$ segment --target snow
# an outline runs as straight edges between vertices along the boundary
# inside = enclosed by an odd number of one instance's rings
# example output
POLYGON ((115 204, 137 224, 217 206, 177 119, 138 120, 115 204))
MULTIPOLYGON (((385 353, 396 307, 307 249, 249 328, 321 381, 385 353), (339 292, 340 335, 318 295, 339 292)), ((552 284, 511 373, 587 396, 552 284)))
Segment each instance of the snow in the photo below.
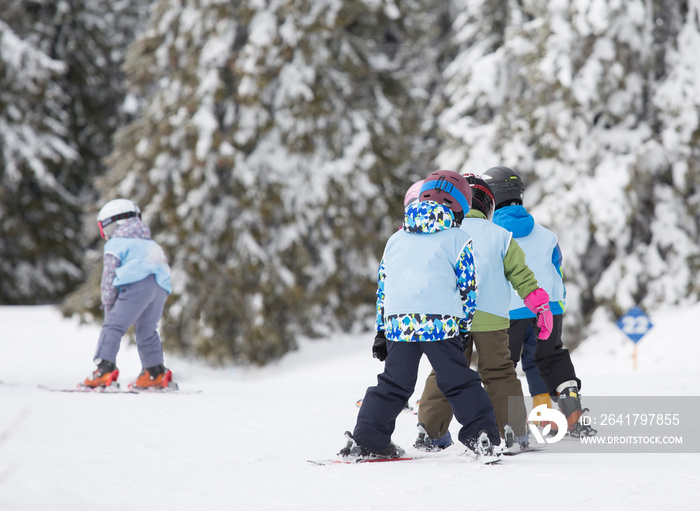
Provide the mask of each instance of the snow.
MULTIPOLYGON (((343 431, 353 428, 357 411, 356 404, 382 367, 370 355, 371 335, 335 335, 325 341, 303 342, 300 349, 270 367, 213 369, 192 361, 171 357, 165 359, 183 390, 202 390, 195 394, 101 395, 45 392, 37 384, 69 389, 92 370, 91 356, 100 329, 65 319, 51 306, 0 307, 0 489, 0 509, 7 511, 49 509, 53 511, 110 510, 333 510, 517 509, 617 510, 696 509, 700 454, 566 454, 549 445, 547 451, 507 458, 499 466, 484 466, 460 457, 386 464, 311 466, 306 460, 332 457, 344 444, 343 431)), ((696 363, 700 350, 693 327, 700 310, 700 303, 681 309, 661 311, 651 317, 654 329, 638 343, 638 369, 632 368, 633 343, 603 317, 596 318, 591 337, 572 355, 583 384, 584 407, 586 396, 633 395, 662 396, 696 395, 700 384, 696 363)), ((123 385, 134 379, 140 369, 136 349, 125 341, 118 360, 123 385)), ((414 415, 399 415, 393 440, 411 451, 416 434, 414 415)), ((417 399, 429 367, 422 365, 417 392, 411 402, 417 399)))

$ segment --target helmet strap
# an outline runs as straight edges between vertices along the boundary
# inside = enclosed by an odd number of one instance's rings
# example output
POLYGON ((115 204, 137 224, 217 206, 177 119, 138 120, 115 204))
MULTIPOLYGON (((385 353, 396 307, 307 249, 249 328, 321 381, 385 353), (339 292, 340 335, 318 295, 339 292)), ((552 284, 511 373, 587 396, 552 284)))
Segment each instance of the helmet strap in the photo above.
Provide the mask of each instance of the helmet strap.
POLYGON ((515 205, 522 205, 523 204, 521 200, 510 199, 510 200, 505 201, 500 203, 496 205, 495 209, 497 210, 502 208, 505 207, 515 205))
POLYGON ((440 176, 437 180, 425 182, 421 188, 419 195, 426 191, 433 190, 433 189, 445 192, 453 197, 459 204, 464 212, 470 211, 469 203, 463 194, 453 184, 448 182, 444 176, 440 176))
POLYGON ((105 240, 104 228, 113 223, 118 221, 134 217, 142 218, 140 212, 129 211, 131 212, 127 212, 119 214, 98 222, 101 237, 105 240))

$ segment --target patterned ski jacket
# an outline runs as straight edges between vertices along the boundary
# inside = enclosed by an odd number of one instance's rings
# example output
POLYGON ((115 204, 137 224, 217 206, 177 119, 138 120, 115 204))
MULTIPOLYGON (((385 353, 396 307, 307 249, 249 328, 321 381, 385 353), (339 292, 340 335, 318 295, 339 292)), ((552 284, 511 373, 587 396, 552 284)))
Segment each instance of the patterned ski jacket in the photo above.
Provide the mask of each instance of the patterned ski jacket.
POLYGON ((456 337, 460 331, 469 331, 473 314, 476 307, 477 288, 474 259, 470 235, 459 229, 449 208, 431 201, 411 203, 406 209, 403 228, 392 236, 387 243, 378 272, 376 315, 377 330, 384 331, 388 340, 409 342, 438 341, 456 337))
POLYGON ((151 239, 150 229, 138 218, 131 218, 124 223, 118 226, 105 245, 103 260, 103 270, 101 282, 101 300, 103 309, 109 311, 113 306, 118 296, 119 286, 124 285, 142 280, 151 274, 155 275, 157 284, 170 294, 172 290, 170 280, 170 270, 164 253, 159 245, 151 239))

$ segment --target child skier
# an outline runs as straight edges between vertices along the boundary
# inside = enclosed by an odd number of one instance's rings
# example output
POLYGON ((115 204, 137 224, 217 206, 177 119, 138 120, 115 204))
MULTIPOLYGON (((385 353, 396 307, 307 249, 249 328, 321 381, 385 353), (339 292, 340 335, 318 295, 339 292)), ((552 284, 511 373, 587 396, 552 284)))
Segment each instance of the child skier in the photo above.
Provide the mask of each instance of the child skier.
MULTIPOLYGON (((539 283, 549 294, 548 303, 543 300, 539 307, 551 309, 553 320, 551 324, 541 322, 539 314, 535 326, 538 333, 535 362, 549 394, 557 403, 560 410, 567 418, 569 432, 571 436, 593 435, 597 432, 588 425, 582 426, 579 421, 583 412, 579 394, 581 382, 577 377, 568 350, 564 348, 561 337, 565 302, 565 291, 561 269, 562 255, 556 235, 536 222, 523 206, 524 184, 519 174, 508 167, 500 166, 488 169, 483 175, 494 193, 496 206, 493 222, 511 232, 525 253, 528 266, 533 270, 539 283)), ((524 338, 536 317, 530 308, 526 306, 513 289, 511 295, 509 336, 511 354, 515 363, 520 357, 524 338)))
MULTIPOLYGON (((460 228, 472 236, 479 291, 470 337, 465 348, 468 362, 470 361, 474 344, 478 352, 478 371, 494 407, 500 431, 506 441, 504 447, 514 452, 528 445, 527 418, 521 383, 516 374, 509 349, 508 335, 511 286, 529 303, 531 294, 547 293, 540 289, 533 273, 526 264, 524 251, 512 239, 511 233, 491 222, 495 204, 494 196, 488 184, 480 177, 473 174, 465 174, 471 188, 472 206, 460 228)), ((436 375, 434 369, 428 377, 420 402, 418 420, 422 430, 415 444, 417 448, 432 450, 449 446, 452 442, 448 428, 452 419, 452 410, 435 383, 436 375)))
POLYGON ((344 456, 400 457, 405 451, 391 441, 395 420, 414 391, 421 357, 424 353, 437 372, 437 385, 446 397, 462 427, 458 439, 478 455, 488 457, 494 453, 492 445, 500 442, 492 404, 476 372, 470 369, 463 354, 462 337, 468 335, 476 301, 476 285, 474 263, 469 234, 457 228, 470 206, 471 194, 467 180, 456 172, 443 170, 431 173, 420 188, 419 200, 406 208, 403 228, 394 234, 387 243, 378 272, 377 311, 377 334, 373 348, 374 356, 385 361, 384 372, 378 376, 378 384, 367 389, 353 434, 347 433, 348 445, 338 453, 344 456))
POLYGON ((132 386, 138 389, 176 386, 172 381, 172 372, 164 367, 161 340, 156 328, 162 314, 167 295, 171 293, 170 270, 163 250, 151 237, 150 229, 141 221, 140 209, 131 200, 117 199, 109 202, 100 210, 97 221, 102 238, 108 240, 104 247, 103 268, 101 287, 101 301, 105 316, 94 358, 97 368, 83 383, 86 388, 107 387, 116 383, 119 373, 115 364, 122 337, 130 326, 134 323, 137 346, 143 369, 132 386))

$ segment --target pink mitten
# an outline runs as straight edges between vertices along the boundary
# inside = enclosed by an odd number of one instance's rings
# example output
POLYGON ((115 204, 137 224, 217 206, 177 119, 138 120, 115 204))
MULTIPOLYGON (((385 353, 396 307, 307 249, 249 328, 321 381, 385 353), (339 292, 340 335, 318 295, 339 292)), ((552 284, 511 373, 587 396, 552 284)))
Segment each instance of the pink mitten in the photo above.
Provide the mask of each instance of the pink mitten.
POLYGON ((523 301, 526 307, 531 311, 537 315, 537 326, 540 330, 538 337, 539 339, 544 340, 548 339, 553 328, 553 316, 549 307, 549 296, 546 291, 541 288, 538 288, 526 296, 523 301))

